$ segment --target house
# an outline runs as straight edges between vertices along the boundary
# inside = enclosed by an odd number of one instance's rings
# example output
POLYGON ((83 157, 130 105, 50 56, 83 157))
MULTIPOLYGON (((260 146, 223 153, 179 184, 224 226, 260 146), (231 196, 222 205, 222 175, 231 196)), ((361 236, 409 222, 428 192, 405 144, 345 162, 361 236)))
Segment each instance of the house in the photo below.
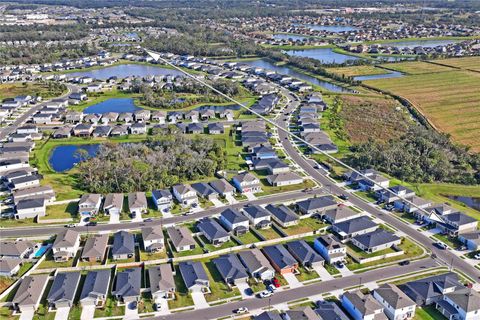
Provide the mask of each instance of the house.
POLYGON ((297 241, 292 241, 285 244, 286 248, 290 253, 303 267, 308 268, 313 268, 319 266, 324 266, 324 261, 323 257, 314 250, 306 241, 302 240, 295 240, 297 241))
POLYGON ((321 217, 331 224, 339 223, 345 221, 356 218, 361 216, 360 212, 355 211, 346 205, 340 204, 341 205, 337 205, 334 209, 329 209, 324 211, 321 215, 321 217))
POLYGON ((415 196, 415 192, 403 186, 399 185, 396 186, 388 188, 388 190, 383 190, 377 191, 376 196, 379 202, 385 203, 389 204, 394 202, 396 200, 407 198, 411 198, 415 196))
POLYGON ((153 190, 152 193, 152 198, 155 206, 158 211, 169 211, 172 205, 173 200, 173 196, 169 189, 163 189, 161 190, 153 190))
POLYGON ((230 240, 230 235, 226 231, 215 219, 211 218, 205 218, 200 220, 197 224, 197 228, 200 233, 206 238, 208 242, 214 245, 220 245, 230 240))
POLYGON ((298 319, 307 320, 319 320, 319 316, 318 315, 311 307, 307 306, 308 307, 299 307, 294 309, 286 310, 283 315, 284 320, 294 320, 298 319))
POLYGON ((13 308, 17 311, 24 313, 33 312, 37 310, 40 304, 42 297, 47 285, 49 278, 49 274, 39 274, 37 275, 33 275, 25 276, 21 282, 12 300, 13 308))
POLYGON ((275 151, 272 147, 271 145, 263 145, 262 143, 262 145, 252 148, 252 158, 255 159, 265 160, 266 159, 277 159, 278 157, 275 151))
POLYGON ((19 190, 12 192, 12 196, 14 200, 15 204, 22 200, 27 199, 36 199, 41 198, 45 199, 46 204, 47 203, 51 203, 55 201, 55 194, 51 186, 40 186, 39 187, 27 188, 28 189, 19 190))
POLYGON ((239 235, 247 233, 249 229, 249 219, 238 211, 237 209, 228 208, 221 212, 219 219, 222 224, 228 231, 232 231, 234 235, 239 235))
POLYGON ((123 207, 124 195, 121 193, 109 193, 105 198, 103 209, 104 213, 108 215, 115 215, 113 214, 119 215, 122 211, 123 207))
POLYGON ((79 214, 83 216, 88 216, 97 214, 100 208, 102 200, 102 196, 99 194, 83 194, 80 199, 78 205, 79 210, 79 214))
POLYGON ((17 202, 15 206, 15 216, 14 214, 15 219, 37 218, 46 216, 46 208, 45 199, 41 198, 32 199, 22 199, 17 202))
POLYGON ((458 240, 467 246, 468 250, 473 251, 477 251, 480 246, 480 231, 473 231, 475 232, 463 233, 458 235, 458 240))
POLYGON ((233 196, 235 189, 233 186, 224 179, 219 179, 209 182, 210 186, 219 194, 224 197, 229 196, 233 196))
POLYGON ((72 111, 68 111, 65 115, 65 122, 70 123, 78 123, 82 121, 84 116, 82 112, 72 111))
POLYGON ((53 256, 55 261, 66 261, 75 256, 80 244, 80 236, 78 232, 68 229, 60 231, 56 237, 52 247, 53 256))
POLYGON ((163 230, 161 225, 156 226, 141 228, 144 250, 148 252, 156 252, 160 251, 164 249, 164 239, 163 230))
POLYGON ((213 264, 214 264, 223 280, 226 284, 235 286, 241 283, 246 283, 248 279, 248 275, 246 269, 239 259, 235 254, 226 254, 212 260, 213 264))
POLYGON ((135 254, 135 242, 134 235, 126 231, 119 231, 114 234, 114 238, 113 245, 111 249, 112 260, 123 260, 132 258, 135 254))
POLYGON ((79 300, 82 306, 82 307, 89 306, 102 307, 104 306, 109 292, 111 277, 111 269, 104 269, 100 270, 89 271, 86 276, 80 296, 79 300))
POLYGON ((293 273, 297 272, 298 268, 298 263, 295 258, 291 255, 283 245, 279 244, 278 245, 274 245, 263 247, 262 250, 265 255, 272 265, 276 271, 280 273, 280 274, 293 273))
POLYGON ((279 159, 275 158, 270 158, 272 159, 254 159, 252 163, 255 170, 266 170, 270 175, 274 175, 282 173, 286 173, 290 171, 290 168, 286 163, 279 159))
POLYGON ((71 308, 74 304, 74 300, 78 286, 80 282, 81 275, 80 270, 76 272, 57 272, 54 280, 47 297, 48 304, 50 308, 56 309, 64 307, 71 308))
POLYGON ((195 249, 196 243, 188 229, 185 227, 167 227, 167 233, 169 238, 173 246, 177 252, 181 252, 195 249))
POLYGON ((477 230, 478 221, 475 219, 463 213, 459 212, 456 212, 441 216, 441 219, 444 221, 435 223, 443 232, 447 233, 452 236, 456 236, 460 234, 465 233, 472 232, 477 230))
POLYGON ((138 110, 134 111, 133 116, 134 114, 135 121, 140 122, 144 122, 150 120, 151 113, 150 110, 144 109, 140 109, 142 110, 138 110))
POLYGON ((115 112, 107 112, 102 114, 101 121, 103 124, 107 124, 111 122, 115 122, 118 120, 119 114, 115 112))
POLYGON ((112 295, 119 301, 127 305, 131 302, 135 301, 139 301, 141 296, 141 291, 142 267, 136 267, 134 268, 124 269, 117 273, 115 284, 115 288, 112 292, 112 295))
POLYGON ((81 257, 81 261, 97 262, 96 261, 102 262, 105 256, 106 251, 109 238, 108 234, 96 234, 88 237, 84 245, 81 257))
POLYGON ((293 226, 298 224, 299 220, 299 218, 291 209, 284 205, 275 206, 271 204, 270 204, 265 207, 265 209, 269 211, 271 215, 271 219, 277 223, 282 227, 285 228, 293 226))
POLYGON ((385 283, 381 285, 373 291, 373 296, 382 306, 387 317, 391 320, 403 320, 412 319, 415 315, 416 303, 412 300, 402 291, 394 284, 385 283))
POLYGON ((355 290, 357 291, 347 292, 342 295, 341 300, 342 307, 347 311, 354 320, 387 320, 387 318, 383 312, 383 306, 371 295, 367 294, 363 294, 360 290, 355 290))
POLYGON ((462 288, 450 293, 445 294, 442 299, 436 302, 436 309, 442 313, 447 319, 451 320, 455 319, 462 320, 472 320, 480 318, 480 294, 471 288, 462 288))
POLYGON ((179 203, 183 206, 191 206, 194 204, 198 204, 198 200, 196 192, 190 185, 180 184, 172 186, 173 194, 173 195, 179 203))
POLYGON ((166 117, 166 113, 163 111, 154 111, 151 116, 152 121, 156 121, 162 124, 165 123, 166 117))
POLYGON ((154 300, 156 301, 160 299, 172 299, 175 297, 174 292, 176 291, 176 287, 174 279, 171 265, 167 263, 149 267, 148 271, 150 286, 150 292, 154 300))
POLYGON ((389 179, 379 174, 371 174, 373 175, 369 175, 365 178, 362 177, 362 178, 356 181, 360 190, 369 192, 373 192, 384 189, 389 187, 389 179))
POLYGON ((271 186, 280 186, 278 187, 285 186, 299 184, 303 183, 303 178, 297 174, 292 172, 284 172, 282 173, 270 175, 266 178, 268 182, 271 186))
POLYGON ((189 123, 187 126, 187 133, 194 134, 199 134, 204 133, 204 126, 198 123, 189 123))
POLYGON ((133 192, 128 194, 128 201, 129 211, 133 218, 134 217, 139 216, 143 213, 147 212, 147 208, 148 204, 145 192, 133 192))
POLYGON ((217 191, 214 190, 208 183, 204 182, 200 182, 196 183, 193 183, 191 186, 196 192, 198 196, 208 200, 217 199, 218 195, 217 191))
MULTIPOLYGON (((36 174, 31 174, 33 175, 22 176, 24 177, 19 177, 11 179, 10 184, 10 190, 14 191, 23 189, 35 187, 40 185, 40 182, 41 176, 40 176, 36 174)), ((22 158, 19 155, 18 158, 22 158)), ((26 154, 28 155, 28 151, 26 154)))
POLYGON ((234 185, 239 192, 244 193, 256 193, 261 192, 261 186, 260 181, 257 177, 252 174, 248 172, 244 172, 233 177, 232 180, 233 185, 234 185))
POLYGON ((279 313, 271 311, 265 311, 253 317, 253 320, 283 320, 283 319, 279 313))
POLYGON ((399 286, 402 291, 411 299, 415 302, 416 305, 423 306, 430 305, 442 299, 444 294, 451 293, 465 287, 459 282, 459 278, 457 274, 452 272, 442 274, 411 281, 399 286))
POLYGON ((362 216, 333 224, 331 229, 338 235, 341 240, 346 240, 356 236, 374 231, 377 229, 378 225, 366 216, 362 216))
POLYGON ((135 122, 137 123, 133 123, 129 128, 130 133, 133 134, 146 134, 147 132, 147 128, 145 124, 146 123, 135 122))
POLYGON ((368 253, 372 253, 389 248, 395 245, 399 245, 401 242, 401 238, 390 232, 386 231, 383 229, 377 229, 371 232, 355 236, 356 237, 351 238, 352 244, 364 251, 368 253))
POLYGON ((258 248, 253 248, 246 251, 241 251, 237 253, 240 260, 245 267, 248 273, 253 277, 262 281, 272 279, 275 275, 275 270, 267 259, 258 248))
POLYGON ((335 302, 331 301, 318 301, 316 305, 317 307, 315 311, 321 320, 349 320, 348 316, 344 313, 344 312, 335 302))
POLYGON ((1 251, 0 252, 0 257, 4 258, 17 259, 24 259, 28 258, 33 251, 35 244, 32 242, 25 240, 17 240, 13 241, 4 241, 0 242, 1 251))
POLYGON ((110 134, 112 130, 111 126, 107 125, 102 125, 100 126, 96 126, 92 133, 93 137, 108 137, 110 134))
POLYGON ((73 133, 75 136, 82 137, 89 137, 92 133, 94 128, 93 128, 92 124, 82 123, 78 123, 73 129, 73 133))
POLYGON ((184 262, 180 262, 178 265, 179 270, 186 287, 189 291, 196 292, 206 292, 209 288, 209 279, 203 266, 201 262, 195 261, 186 261, 184 262))
POLYGON ((122 112, 121 114, 120 112, 118 119, 116 119, 120 122, 130 123, 131 122, 134 120, 133 114, 129 112, 122 112))
POLYGON ((19 259, 5 258, 0 258, 0 276, 3 277, 11 277, 17 274, 20 269, 23 260, 19 259))
POLYGON ((317 197, 308 199, 296 203, 297 208, 300 213, 306 215, 310 215, 319 214, 325 212, 326 210, 333 209, 337 208, 338 205, 333 196, 323 196, 321 197, 317 197))
POLYGON ((88 99, 88 97, 86 93, 80 92, 74 92, 69 95, 69 99, 83 101, 88 99))
POLYGON ((52 121, 53 115, 49 113, 35 113, 37 114, 33 115, 33 122, 36 124, 48 124, 52 123, 52 121))
MULTIPOLYGON (((111 136, 121 136, 128 135, 129 131, 128 126, 126 125, 117 125, 113 127, 110 133, 111 136)), ((103 120, 103 117, 102 118, 103 120)))
POLYGON ((441 221, 441 216, 449 214, 458 211, 450 206, 446 204, 433 204, 422 210, 417 210, 412 213, 415 218, 420 221, 429 223, 430 224, 435 223, 441 221))
POLYGON ((252 225, 256 228, 261 228, 259 229, 268 228, 271 224, 271 216, 269 212, 269 211, 258 205, 250 205, 248 206, 243 208, 243 211, 245 215, 250 221, 251 225, 252 225))
POLYGON ((403 211, 408 213, 412 213, 419 210, 419 208, 421 209, 425 209, 431 206, 432 202, 429 200, 427 200, 417 196, 414 196, 405 200, 409 200, 408 201, 402 200, 395 200, 394 203, 394 208, 399 211, 403 211))
POLYGON ((339 242, 334 236, 330 235, 323 235, 314 240, 314 249, 319 253, 320 253, 325 260, 326 261, 331 264, 334 263, 344 261, 346 257, 346 246, 339 242))
POLYGON ((215 134, 215 135, 219 134, 223 134, 225 131, 224 125, 220 123, 215 122, 213 123, 209 123, 207 127, 209 135, 210 134, 215 134))
POLYGON ((72 129, 70 126, 65 126, 57 129, 53 132, 52 137, 55 139, 61 139, 70 138, 72 129))

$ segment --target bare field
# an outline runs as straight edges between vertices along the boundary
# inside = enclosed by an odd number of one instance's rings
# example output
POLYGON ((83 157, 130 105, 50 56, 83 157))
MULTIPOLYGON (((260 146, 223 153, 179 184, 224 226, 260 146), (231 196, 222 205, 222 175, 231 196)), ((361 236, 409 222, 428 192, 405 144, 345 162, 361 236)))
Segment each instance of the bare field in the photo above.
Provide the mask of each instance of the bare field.
MULTIPOLYGON (((406 98, 440 131, 451 134, 454 141, 471 147, 474 152, 480 152, 480 141, 479 137, 480 123, 480 73, 458 70, 453 71, 419 74, 396 78, 366 81, 365 84, 375 87, 406 98)), ((475 60, 471 60, 473 66, 475 60)))
POLYGON ((426 62, 418 61, 413 62, 405 62, 385 64, 380 66, 393 70, 412 75, 419 74, 431 73, 451 71, 454 70, 453 68, 436 64, 426 62))

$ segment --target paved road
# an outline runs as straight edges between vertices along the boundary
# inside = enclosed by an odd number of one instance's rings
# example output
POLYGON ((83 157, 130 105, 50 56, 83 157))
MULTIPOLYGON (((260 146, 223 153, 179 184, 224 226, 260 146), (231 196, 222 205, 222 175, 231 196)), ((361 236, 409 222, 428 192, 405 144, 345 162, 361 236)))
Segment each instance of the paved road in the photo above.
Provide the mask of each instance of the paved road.
MULTIPOLYGON (((99 224, 93 227, 76 227, 75 230, 82 232, 88 232, 111 231, 133 229, 138 229, 144 226, 165 225, 184 222, 194 220, 213 215, 218 214, 226 208, 214 208, 205 210, 188 216, 180 215, 174 216, 170 218, 155 219, 150 222, 129 222, 114 224, 99 224)), ((260 205, 274 203, 282 203, 306 198, 325 193, 323 189, 315 189, 308 192, 299 191, 277 194, 250 201, 245 201, 228 206, 231 208, 240 208, 248 204, 258 204, 260 205)), ((63 226, 45 226, 41 227, 31 227, 8 229, 0 229, 0 238, 23 237, 31 237, 57 234, 66 227, 63 226)))
MULTIPOLYGON (((332 280, 320 282, 291 289, 280 291, 274 294, 270 300, 270 304, 274 305, 312 296, 358 285, 361 283, 366 283, 399 276, 409 273, 420 272, 428 268, 439 266, 433 259, 428 258, 412 263, 407 266, 400 266, 396 265, 379 270, 379 269, 332 280)), ((178 320, 189 319, 203 320, 204 319, 215 319, 232 315, 232 311, 242 307, 246 307, 251 311, 257 310, 263 308, 268 307, 269 303, 268 299, 253 298, 211 307, 197 311, 180 312, 169 315, 154 317, 152 319, 178 320)))
MULTIPOLYGON (((0 132, 0 140, 4 139, 10 134, 16 132, 17 128, 21 126, 33 115, 39 110, 46 105, 46 104, 52 100, 48 100, 32 107, 19 117, 9 126, 1 129, 0 132)), ((67 93, 61 96, 54 98, 55 99, 61 99, 66 98, 74 91, 78 90, 77 86, 71 84, 67 84, 67 93)))
MULTIPOLYGON (((446 265, 452 265, 478 282, 480 278, 480 271, 448 250, 443 250, 436 247, 433 240, 414 229, 404 222, 372 205, 367 203, 362 199, 351 193, 349 201, 356 206, 370 213, 376 217, 393 226, 410 237, 414 239, 435 254, 446 265)), ((298 151, 287 137, 285 132, 278 130, 281 142, 287 154, 301 167, 311 176, 320 183, 331 193, 339 195, 346 191, 338 186, 329 178, 325 176, 323 171, 315 169, 312 165, 313 161, 306 160, 298 151)), ((282 128, 286 129, 288 124, 283 115, 276 121, 282 128)), ((294 100, 285 111, 291 112, 296 109, 299 103, 294 100)), ((294 97, 288 94, 292 100, 294 97)))

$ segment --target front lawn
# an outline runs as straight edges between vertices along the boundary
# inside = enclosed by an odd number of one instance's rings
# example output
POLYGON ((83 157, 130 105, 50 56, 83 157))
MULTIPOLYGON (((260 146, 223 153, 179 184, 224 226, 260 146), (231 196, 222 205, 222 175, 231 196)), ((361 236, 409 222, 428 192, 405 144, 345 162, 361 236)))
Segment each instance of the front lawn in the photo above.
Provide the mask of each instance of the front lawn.
POLYGON ((119 306, 117 305, 117 301, 110 295, 109 295, 106 300, 105 305, 103 308, 96 308, 95 311, 94 316, 95 318, 100 317, 120 317, 124 315, 125 313, 125 306, 119 306))
POLYGON ((216 246, 208 242, 208 240, 202 235, 198 236, 205 245, 204 246, 205 250, 206 249, 210 252, 216 251, 234 247, 239 245, 231 239, 231 240, 216 246))
POLYGON ((163 259, 167 258, 167 255, 165 250, 159 251, 161 252, 157 252, 151 253, 153 252, 148 252, 141 250, 140 251, 140 261, 155 260, 163 259))
POLYGON ((417 306, 416 313, 414 319, 415 320, 445 320, 446 318, 437 310, 436 310, 434 306, 427 306, 422 308, 418 307, 417 306))
POLYGON ((449 246, 449 247, 454 249, 455 248, 462 245, 462 243, 457 239, 459 238, 453 238, 449 236, 440 234, 434 234, 433 237, 443 242, 449 246))
POLYGON ((64 219, 73 218, 78 216, 78 203, 76 202, 68 202, 70 203, 48 206, 46 208, 46 216, 43 218, 40 219, 64 219))
POLYGON ((227 285, 223 281, 221 276, 212 261, 208 261, 203 263, 210 281, 210 285, 211 293, 205 295, 207 302, 214 302, 218 300, 235 297, 236 296, 240 296, 240 291, 236 288, 232 288, 227 285))
POLYGON ((309 271, 307 270, 303 267, 299 267, 300 274, 296 275, 297 279, 301 282, 302 282, 315 279, 319 279, 319 276, 317 272, 313 270, 309 271))
POLYGON ((181 276, 178 266, 176 264, 175 268, 175 272, 174 279, 176 288, 175 295, 175 299, 171 300, 168 300, 169 309, 175 309, 194 305, 193 300, 186 287, 181 276))

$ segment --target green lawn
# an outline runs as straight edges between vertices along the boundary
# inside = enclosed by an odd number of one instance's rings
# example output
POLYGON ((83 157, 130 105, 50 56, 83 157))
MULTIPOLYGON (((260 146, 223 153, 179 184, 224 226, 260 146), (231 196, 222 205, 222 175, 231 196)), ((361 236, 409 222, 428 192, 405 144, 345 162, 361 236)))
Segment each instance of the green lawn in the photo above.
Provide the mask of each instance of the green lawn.
POLYGON ((204 247, 206 249, 210 252, 221 250, 238 246, 238 244, 231 239, 231 240, 224 243, 220 245, 216 246, 212 244, 208 243, 208 241, 203 235, 199 236, 199 237, 204 244, 205 244, 204 247))
POLYGON ((319 276, 317 272, 313 270, 309 271, 307 270, 303 267, 299 267, 300 274, 296 276, 299 281, 302 282, 309 280, 315 279, 319 279, 319 276))
POLYGON ((245 234, 237 237, 243 244, 247 244, 256 243, 262 240, 256 236, 253 232, 249 231, 245 234))
POLYGON ((49 250, 46 257, 44 261, 42 261, 38 267, 38 269, 46 269, 55 268, 72 267, 74 259, 69 259, 68 261, 62 262, 55 262, 53 258, 53 251, 49 250))
POLYGON ((142 295, 140 302, 138 304, 138 312, 139 314, 146 313, 150 313, 155 311, 153 307, 154 302, 150 293, 143 292, 142 295))
POLYGON ((103 308, 99 308, 95 309, 94 318, 101 317, 112 317, 116 316, 119 317, 124 315, 125 313, 125 306, 118 306, 116 301, 113 296, 109 295, 106 300, 105 305, 103 308))
POLYGON ((183 307, 191 306, 194 305, 193 300, 186 287, 181 276, 178 266, 176 264, 175 268, 176 274, 175 272, 174 279, 176 287, 175 295, 175 299, 171 300, 168 300, 169 309, 175 309, 183 307))
POLYGON ((331 264, 325 263, 324 267, 327 271, 329 274, 334 275, 340 274, 340 271, 332 265, 331 264))
POLYGON ((212 302, 216 301, 241 295, 237 288, 231 288, 223 282, 222 278, 219 273, 212 261, 207 261, 203 263, 206 271, 210 281, 210 285, 211 293, 205 295, 207 302, 212 302))
POLYGON ((140 261, 156 260, 163 259, 167 258, 167 254, 165 250, 158 252, 152 253, 141 250, 140 251, 140 261))
POLYGON ((257 229, 256 231, 262 235, 266 240, 276 239, 282 237, 274 228, 270 227, 269 228, 263 229, 257 229))
POLYGON ((6 307, 1 307, 0 310, 0 318, 6 320, 15 320, 20 318, 20 316, 14 316, 12 315, 12 311, 10 308, 6 307))
POLYGON ((443 242, 449 246, 450 248, 454 249, 463 244, 456 238, 452 238, 446 235, 438 234, 434 234, 433 237, 443 242))
POLYGON ((320 220, 313 218, 306 218, 304 219, 300 219, 298 224, 287 228, 283 228, 281 229, 289 235, 293 235, 305 233, 320 229, 326 226, 326 224, 321 222, 320 220))
POLYGON ((445 320, 446 318, 437 310, 436 310, 434 306, 429 306, 425 307, 422 308, 418 307, 417 306, 416 313, 414 319, 415 320, 445 320))
POLYGON ((41 219, 58 219, 77 218, 78 214, 78 206, 77 202, 69 202, 71 203, 57 205, 47 206, 46 211, 46 217, 41 219))

